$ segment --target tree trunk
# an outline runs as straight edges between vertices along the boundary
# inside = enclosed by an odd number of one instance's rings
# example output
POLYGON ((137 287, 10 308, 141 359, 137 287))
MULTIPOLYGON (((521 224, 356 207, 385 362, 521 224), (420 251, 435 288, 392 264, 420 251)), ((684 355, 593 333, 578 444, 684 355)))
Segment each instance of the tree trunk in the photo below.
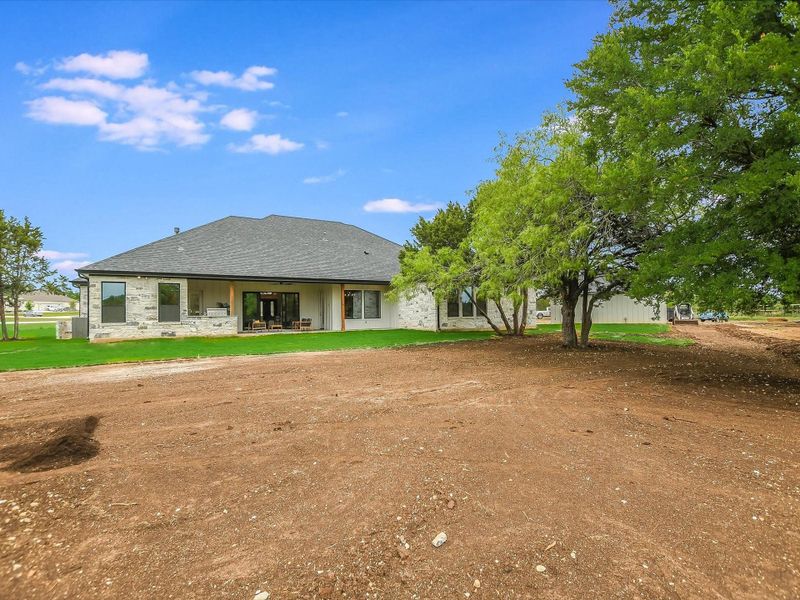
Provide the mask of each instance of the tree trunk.
POLYGON ((582 313, 581 326, 580 343, 581 347, 587 347, 589 343, 589 337, 592 324, 591 315, 591 310, 594 304, 593 300, 589 300, 589 290, 587 286, 582 295, 582 313))
POLYGON ((19 340, 19 311, 18 298, 13 298, 12 301, 14 303, 13 310, 13 322, 14 320, 13 329, 13 333, 12 340, 19 340))
POLYGON ((498 309, 499 313, 508 333, 512 332, 511 324, 510 324, 506 315, 499 300, 494 300, 495 304, 498 309))
POLYGON ((561 329, 562 333, 562 345, 571 348, 577 347, 578 343, 575 325, 575 304, 563 303, 561 309, 562 321, 562 325, 561 329))
POLYGON ((562 324, 561 328, 562 334, 562 345, 566 347, 573 348, 578 347, 578 340, 575 325, 575 313, 577 302, 580 297, 578 283, 577 279, 574 278, 563 282, 561 293, 562 307, 561 305, 562 324))
POLYGON ((478 313, 484 317, 490 326, 497 335, 503 335, 502 331, 499 328, 491 319, 486 312, 482 311, 477 303, 475 298, 469 290, 467 293, 476 309, 478 313))
POLYGON ((0 328, 2 331, 2 341, 8 341, 7 317, 5 307, 5 295, 4 290, 2 284, 0 284, 0 328))
POLYGON ((520 335, 524 335, 527 326, 527 322, 529 301, 529 291, 526 287, 523 292, 522 314, 521 318, 520 327, 518 334, 520 335))
POLYGON ((519 303, 515 302, 513 306, 513 335, 519 335, 519 303))

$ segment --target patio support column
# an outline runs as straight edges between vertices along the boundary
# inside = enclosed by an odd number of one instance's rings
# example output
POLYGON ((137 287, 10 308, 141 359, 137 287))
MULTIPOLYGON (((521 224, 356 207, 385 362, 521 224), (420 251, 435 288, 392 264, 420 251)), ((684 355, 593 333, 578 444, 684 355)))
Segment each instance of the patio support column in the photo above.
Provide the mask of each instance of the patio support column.
POLYGON ((346 331, 345 306, 345 285, 343 282, 340 286, 340 295, 341 317, 341 330, 342 332, 346 331))
POLYGON ((229 315, 234 317, 235 313, 235 300, 234 283, 232 280, 229 284, 229 315))

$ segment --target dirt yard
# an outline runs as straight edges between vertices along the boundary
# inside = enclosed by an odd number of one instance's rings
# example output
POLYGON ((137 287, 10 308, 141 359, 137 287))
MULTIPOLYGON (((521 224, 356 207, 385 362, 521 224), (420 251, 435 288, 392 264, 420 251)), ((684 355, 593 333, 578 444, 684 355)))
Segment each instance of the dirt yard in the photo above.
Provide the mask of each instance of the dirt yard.
POLYGON ((0 378, 0 592, 1 598, 254 598, 257 592, 269 592, 271 600, 290 598, 799 598, 800 590, 800 365, 791 354, 774 350, 770 335, 741 333, 734 325, 694 327, 697 345, 683 348, 606 343, 584 353, 561 350, 554 336, 389 350, 222 359, 3 374, 0 378), (430 542, 442 531, 448 538, 436 549, 430 542))

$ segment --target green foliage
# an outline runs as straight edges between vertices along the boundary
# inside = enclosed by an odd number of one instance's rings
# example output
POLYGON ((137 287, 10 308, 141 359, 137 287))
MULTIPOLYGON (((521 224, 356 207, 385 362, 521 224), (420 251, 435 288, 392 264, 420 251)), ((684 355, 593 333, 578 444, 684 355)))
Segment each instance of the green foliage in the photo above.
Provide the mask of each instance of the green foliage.
POLYGON ((682 0, 616 0, 611 30, 599 37, 568 86, 577 94, 572 106, 590 133, 589 147, 603 165, 603 184, 617 212, 646 212, 657 231, 638 260, 640 269, 633 283, 633 293, 641 297, 657 294, 669 300, 698 299, 707 305, 730 307, 751 305, 765 296, 795 298, 800 290, 800 41, 797 35, 800 16, 798 1, 786 0, 686 2, 682 0))
POLYGON ((20 296, 39 288, 55 293, 61 292, 66 286, 66 280, 51 269, 47 260, 39 255, 44 239, 40 229, 33 226, 27 217, 20 221, 13 217, 7 217, 0 208, 0 326, 3 340, 19 338, 19 310, 20 296), (8 334, 6 303, 12 307, 14 323, 12 335, 8 334))

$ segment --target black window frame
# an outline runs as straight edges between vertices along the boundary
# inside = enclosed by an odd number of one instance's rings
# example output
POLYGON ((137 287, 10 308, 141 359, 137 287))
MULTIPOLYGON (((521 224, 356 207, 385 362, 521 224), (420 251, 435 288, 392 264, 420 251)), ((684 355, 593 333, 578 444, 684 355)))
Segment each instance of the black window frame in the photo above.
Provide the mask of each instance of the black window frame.
POLYGON ((157 300, 158 322, 161 323, 179 323, 181 315, 181 287, 180 283, 174 282, 158 282, 157 287, 157 300), (162 294, 161 292, 162 286, 177 287, 177 304, 162 305, 162 294), (162 317, 162 306, 171 307, 175 307, 176 312, 175 316, 178 317, 174 319, 162 317))
MULTIPOLYGON (((127 283, 123 281, 102 281, 100 290, 101 300, 101 323, 106 324, 118 324, 127 322, 127 283), (117 308, 119 305, 106 306, 105 289, 105 285, 122 285, 122 296, 123 300, 122 305, 122 316, 121 320, 117 319, 112 319, 107 317, 107 310, 110 308, 117 308)), ((109 297, 118 297, 119 294, 115 295, 109 297)))
POLYGON ((380 290, 362 290, 362 309, 363 319, 369 319, 373 320, 381 318, 382 305, 381 294, 380 290), (368 293, 371 294, 375 294, 377 298, 377 316, 367 316, 367 306, 366 297, 368 293))
POLYGON ((447 299, 446 313, 448 318, 485 318, 478 309, 479 305, 485 314, 487 310, 487 305, 486 300, 477 298, 475 287, 471 286, 473 301, 464 302, 464 298, 467 288, 466 288, 459 293, 447 299), (470 305, 472 314, 464 314, 464 306, 470 305))
POLYGON ((363 305, 364 307, 363 298, 363 290, 344 290, 345 299, 344 297, 345 305, 345 320, 356 320, 363 319, 363 305), (352 303, 352 316, 348 316, 348 305, 347 301, 348 297, 355 298, 360 298, 358 315, 355 314, 355 302, 352 303))

